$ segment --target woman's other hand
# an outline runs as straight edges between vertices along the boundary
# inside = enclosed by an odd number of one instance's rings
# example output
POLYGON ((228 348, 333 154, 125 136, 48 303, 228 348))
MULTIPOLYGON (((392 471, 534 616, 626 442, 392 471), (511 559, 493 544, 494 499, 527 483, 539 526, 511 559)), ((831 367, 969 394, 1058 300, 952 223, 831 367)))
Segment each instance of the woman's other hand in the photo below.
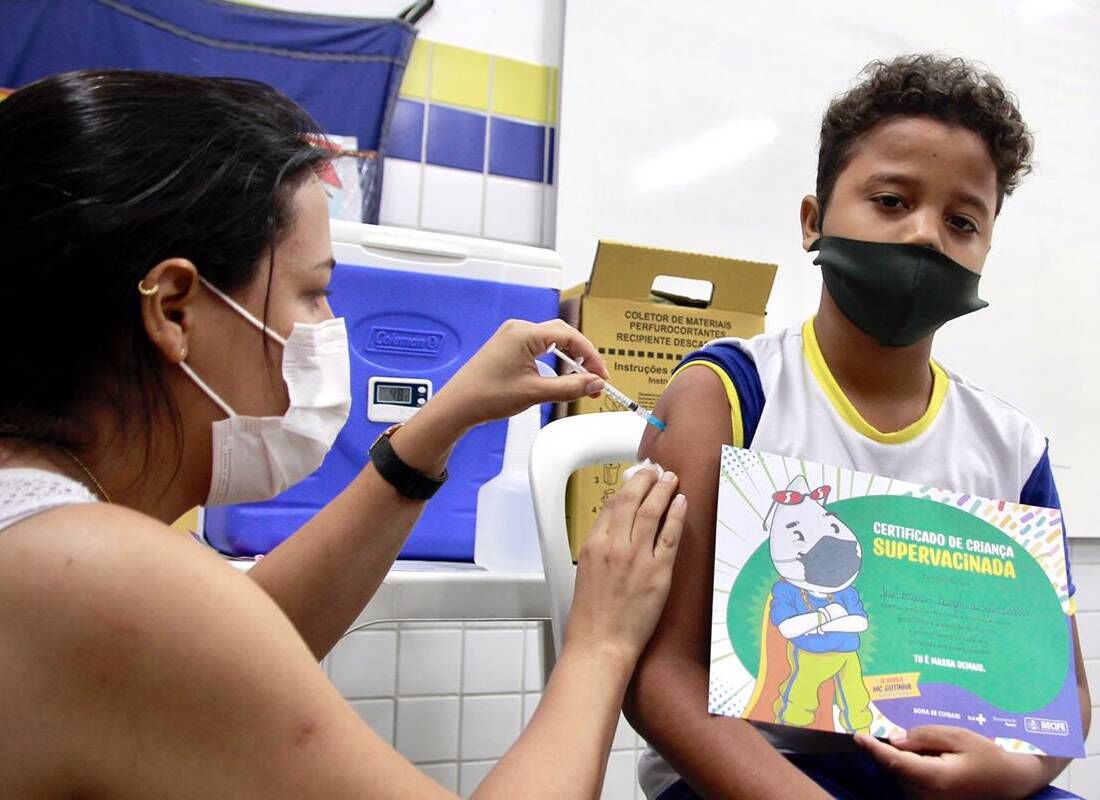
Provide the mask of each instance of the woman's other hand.
POLYGON ((666 601, 687 507, 686 498, 676 493, 678 478, 667 470, 660 478, 654 468, 645 468, 634 475, 619 492, 610 499, 598 517, 583 547, 579 562, 574 600, 565 635, 565 649, 577 648, 627 660, 631 669, 653 632, 666 601))

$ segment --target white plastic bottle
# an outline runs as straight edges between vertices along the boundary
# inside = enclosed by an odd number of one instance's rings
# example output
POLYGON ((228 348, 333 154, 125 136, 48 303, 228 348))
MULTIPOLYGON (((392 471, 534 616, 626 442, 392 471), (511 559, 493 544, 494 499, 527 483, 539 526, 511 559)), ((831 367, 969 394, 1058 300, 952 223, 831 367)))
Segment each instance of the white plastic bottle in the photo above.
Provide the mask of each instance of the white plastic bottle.
POLYGON ((528 476, 528 459, 532 443, 540 428, 540 406, 535 406, 509 419, 501 472, 483 485, 478 492, 476 518, 474 560, 481 567, 496 571, 542 573, 541 555, 528 476))

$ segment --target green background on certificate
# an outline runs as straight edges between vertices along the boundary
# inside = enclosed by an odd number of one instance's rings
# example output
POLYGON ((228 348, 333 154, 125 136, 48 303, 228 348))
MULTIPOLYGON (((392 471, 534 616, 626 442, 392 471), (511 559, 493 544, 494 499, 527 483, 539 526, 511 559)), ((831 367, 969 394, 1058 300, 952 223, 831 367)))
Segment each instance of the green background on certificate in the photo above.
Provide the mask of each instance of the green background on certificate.
MULTIPOLYGON (((949 683, 966 689, 1010 713, 1040 709, 1054 699, 1064 684, 1069 664, 1069 632, 1060 601, 1047 575, 1027 552, 994 526, 954 506, 918 497, 877 495, 830 502, 827 508, 851 528, 859 540, 864 560, 854 586, 858 589, 869 619, 869 629, 861 635, 860 656, 865 676, 920 672, 920 683, 949 683), (1015 554, 1010 560, 1017 577, 990 575, 875 554, 874 541, 877 537, 881 548, 912 544, 951 553, 967 551, 967 539, 1010 546, 1015 554), (953 535, 964 540, 963 548, 940 547, 874 534, 875 522, 953 535)), ((761 616, 773 585, 779 579, 771 562, 767 540, 749 557, 729 593, 726 629, 735 652, 750 675, 759 674, 761 616)))

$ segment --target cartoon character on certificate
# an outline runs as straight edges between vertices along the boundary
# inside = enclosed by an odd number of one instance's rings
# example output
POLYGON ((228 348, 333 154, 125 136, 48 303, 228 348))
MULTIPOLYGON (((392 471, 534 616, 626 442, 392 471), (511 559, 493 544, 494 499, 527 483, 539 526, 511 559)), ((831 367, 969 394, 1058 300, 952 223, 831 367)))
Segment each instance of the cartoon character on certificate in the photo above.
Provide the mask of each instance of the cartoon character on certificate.
POLYGON ((772 586, 767 617, 785 641, 789 673, 779 686, 773 707, 774 721, 797 727, 811 726, 817 717, 820 687, 831 681, 839 725, 848 732, 868 732, 872 719, 859 656, 860 633, 868 628, 868 620, 858 590, 852 585, 858 575, 862 559, 861 548, 853 532, 825 506, 832 487, 825 485, 811 490, 803 476, 797 476, 786 489, 774 493, 772 505, 763 523, 769 534, 770 556, 780 579, 772 586))

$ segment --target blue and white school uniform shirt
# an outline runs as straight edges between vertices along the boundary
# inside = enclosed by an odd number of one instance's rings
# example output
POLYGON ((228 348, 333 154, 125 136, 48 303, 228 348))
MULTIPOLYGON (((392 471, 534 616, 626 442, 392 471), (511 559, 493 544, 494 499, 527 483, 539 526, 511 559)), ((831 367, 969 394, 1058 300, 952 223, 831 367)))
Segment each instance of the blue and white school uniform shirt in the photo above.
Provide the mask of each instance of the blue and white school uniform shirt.
MULTIPOLYGON (((733 445, 793 457, 995 499, 1018 499, 1019 503, 1061 509, 1051 469, 1047 441, 1037 425, 1015 407, 932 361, 933 387, 930 403, 922 417, 900 431, 883 433, 865 421, 845 395, 823 359, 811 318, 805 325, 747 340, 733 338, 716 340, 686 357, 673 376, 691 368, 710 368, 720 377, 729 398, 733 445)), ((653 800, 680 778, 654 750, 648 749, 639 762, 639 780, 648 799, 653 800)), ((1072 604, 1073 580, 1068 581, 1072 604)), ((782 741, 772 741, 782 750, 782 741)))

